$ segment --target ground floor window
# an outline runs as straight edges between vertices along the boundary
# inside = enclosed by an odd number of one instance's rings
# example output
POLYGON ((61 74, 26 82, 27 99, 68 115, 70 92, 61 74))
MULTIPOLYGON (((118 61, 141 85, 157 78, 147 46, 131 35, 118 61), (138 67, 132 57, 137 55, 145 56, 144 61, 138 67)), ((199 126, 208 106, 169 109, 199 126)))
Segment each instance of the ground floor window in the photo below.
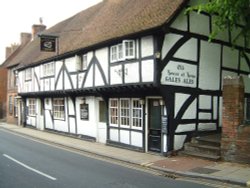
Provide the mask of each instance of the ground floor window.
POLYGON ((114 126, 119 126, 127 128, 137 128, 141 129, 143 125, 143 106, 140 99, 122 98, 118 99, 110 99, 109 106, 109 112, 110 124, 114 126))
POLYGON ((18 107, 18 101, 16 97, 14 99, 14 113, 15 117, 18 117, 18 109, 17 111, 18 107))
POLYGON ((29 116, 33 116, 36 115, 36 100, 34 99, 28 99, 28 114, 29 116))
POLYGON ((64 98, 54 98, 53 101, 53 115, 54 119, 57 119, 64 120, 65 116, 65 109, 64 98))

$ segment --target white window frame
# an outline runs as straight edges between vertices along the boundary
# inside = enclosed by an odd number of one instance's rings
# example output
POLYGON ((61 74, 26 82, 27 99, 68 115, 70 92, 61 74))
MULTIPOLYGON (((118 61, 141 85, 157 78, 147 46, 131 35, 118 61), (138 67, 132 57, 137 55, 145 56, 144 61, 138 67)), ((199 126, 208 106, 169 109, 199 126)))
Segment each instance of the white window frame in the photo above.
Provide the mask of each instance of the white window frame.
POLYGON ((32 69, 31 68, 27 68, 26 70, 25 68, 25 80, 31 80, 32 78, 32 69))
POLYGON ((53 113, 53 118, 59 120, 65 120, 65 99, 63 98, 54 98, 52 103, 53 113))
POLYGON ((131 121, 131 125, 133 129, 137 129, 142 130, 143 126, 143 106, 140 101, 140 99, 132 99, 132 103, 131 108, 132 108, 131 117, 132 115, 131 121), (136 105, 135 106, 135 101, 138 104, 136 105))
POLYGON ((130 111, 131 111, 130 108, 131 104, 130 106, 130 99, 126 98, 121 98, 119 101, 120 110, 119 111, 120 127, 126 128, 130 128, 130 124, 131 120, 130 115, 131 114, 130 111), (126 103, 128 104, 125 104, 126 103))
POLYGON ((125 59, 131 59, 135 58, 135 41, 133 40, 125 40, 123 41, 124 55, 125 59), (132 44, 132 49, 130 45, 127 46, 127 44, 132 44), (127 54, 127 52, 132 52, 131 54, 127 54))
POLYGON ((112 98, 111 100, 110 98, 109 105, 109 116, 110 124, 111 126, 115 126, 118 127, 119 123, 119 100, 116 98, 112 98))
POLYGON ((42 65, 43 77, 52 76, 56 73, 54 73, 55 67, 55 63, 53 62, 49 62, 51 63, 47 63, 42 65))
POLYGON ((28 99, 28 115, 31 116, 35 116, 36 114, 36 99, 32 98, 28 99))
POLYGON ((135 44, 135 40, 123 40, 122 43, 120 43, 116 45, 111 46, 110 51, 110 59, 111 63, 119 61, 123 61, 127 59, 134 59, 136 57, 135 54, 135 48, 136 48, 135 44))
POLYGON ((143 104, 141 104, 140 99, 134 98, 111 98, 109 102, 109 117, 110 125, 112 126, 124 128, 139 130, 143 130, 143 104), (124 102, 126 102, 126 100, 128 105, 124 105, 124 102), (138 105, 134 105, 134 102, 138 103, 136 104, 138 105))

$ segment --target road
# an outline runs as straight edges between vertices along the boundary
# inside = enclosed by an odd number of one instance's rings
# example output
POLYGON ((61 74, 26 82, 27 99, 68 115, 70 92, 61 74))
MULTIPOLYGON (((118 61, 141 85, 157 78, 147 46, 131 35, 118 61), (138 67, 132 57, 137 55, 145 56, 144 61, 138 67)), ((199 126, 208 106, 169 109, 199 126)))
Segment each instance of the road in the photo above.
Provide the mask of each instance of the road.
POLYGON ((84 156, 79 154, 55 147, 34 141, 30 139, 9 133, 0 129, 0 188, 19 188, 23 187, 28 188, 80 188, 153 188, 151 187, 160 188, 183 188, 198 188, 202 187, 206 188, 207 186, 190 182, 178 181, 139 170, 134 169, 84 156))

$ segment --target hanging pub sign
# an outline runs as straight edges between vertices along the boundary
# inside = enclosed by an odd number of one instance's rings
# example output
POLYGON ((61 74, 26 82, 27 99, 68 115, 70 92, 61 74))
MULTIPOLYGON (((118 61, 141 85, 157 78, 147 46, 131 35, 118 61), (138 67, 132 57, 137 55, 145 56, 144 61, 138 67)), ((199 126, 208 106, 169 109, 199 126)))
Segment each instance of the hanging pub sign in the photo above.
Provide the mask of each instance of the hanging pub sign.
POLYGON ((89 111, 88 104, 80 104, 80 116, 81 120, 88 120, 89 118, 89 111))
POLYGON ((40 47, 41 51, 50 52, 55 52, 56 50, 56 39, 55 37, 45 36, 40 36, 40 47))

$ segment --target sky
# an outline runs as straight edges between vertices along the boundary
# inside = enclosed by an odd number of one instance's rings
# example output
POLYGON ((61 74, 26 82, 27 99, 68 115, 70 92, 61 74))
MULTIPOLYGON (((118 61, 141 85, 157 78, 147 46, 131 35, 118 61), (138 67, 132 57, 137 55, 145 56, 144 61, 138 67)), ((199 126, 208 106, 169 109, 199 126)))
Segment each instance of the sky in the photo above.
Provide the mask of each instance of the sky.
POLYGON ((39 0, 41 1, 33 0, 4 0, 0 2, 0 22, 1 26, 0 33, 0 65, 5 59, 5 48, 10 45, 16 43, 20 44, 20 32, 27 32, 31 33, 31 29, 33 24, 39 24, 39 18, 42 18, 43 24, 47 26, 47 29, 60 22, 93 5, 102 1, 103 0, 39 0))

